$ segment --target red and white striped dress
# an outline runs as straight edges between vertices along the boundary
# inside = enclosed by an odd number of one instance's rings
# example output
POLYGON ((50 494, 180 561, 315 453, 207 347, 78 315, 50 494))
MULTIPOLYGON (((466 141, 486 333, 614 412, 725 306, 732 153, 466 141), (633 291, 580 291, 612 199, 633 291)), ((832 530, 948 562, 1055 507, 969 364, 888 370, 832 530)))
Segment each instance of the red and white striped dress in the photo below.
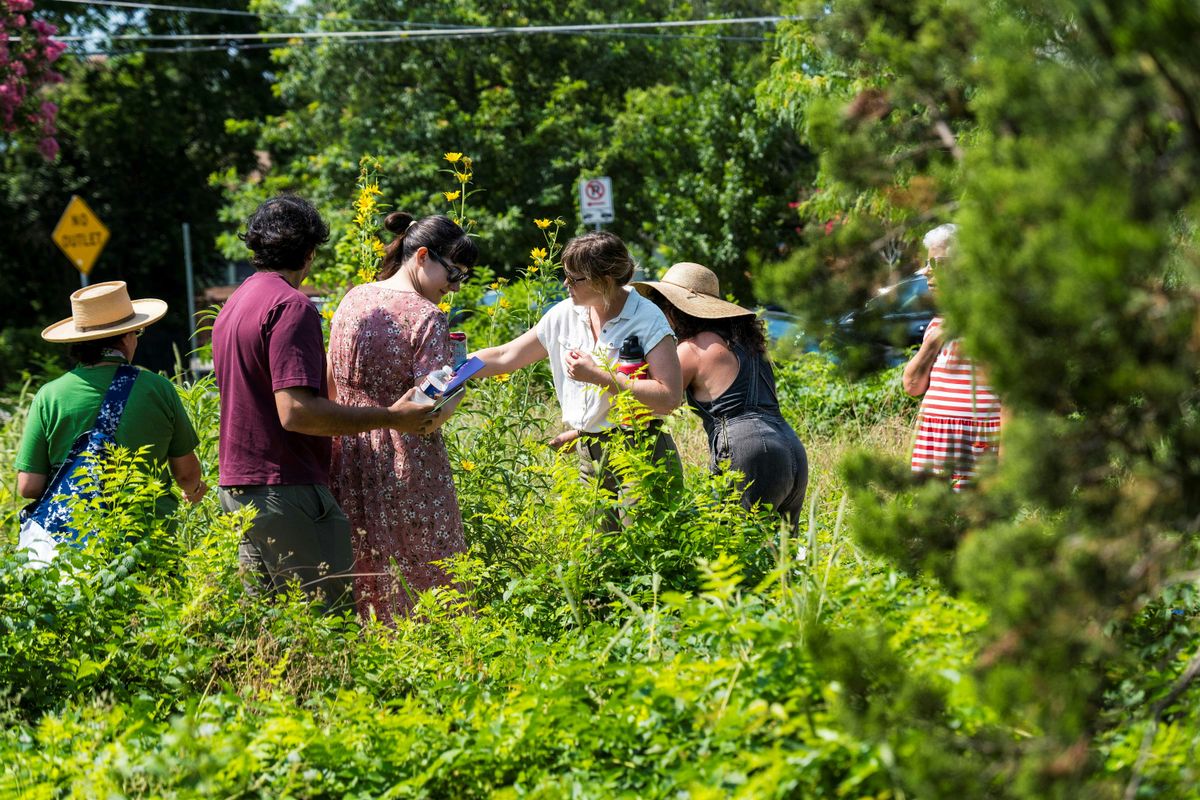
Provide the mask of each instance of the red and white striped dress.
MULTIPOLYGON (((994 457, 998 453, 1001 418, 1001 406, 999 398, 981 376, 974 362, 963 354, 958 339, 944 344, 932 368, 929 385, 922 401, 917 432, 912 455, 912 471, 951 475, 954 491, 961 491, 974 479, 978 462, 983 456, 994 457)), ((939 316, 931 322, 925 333, 926 339, 936 334, 943 324, 939 316)))

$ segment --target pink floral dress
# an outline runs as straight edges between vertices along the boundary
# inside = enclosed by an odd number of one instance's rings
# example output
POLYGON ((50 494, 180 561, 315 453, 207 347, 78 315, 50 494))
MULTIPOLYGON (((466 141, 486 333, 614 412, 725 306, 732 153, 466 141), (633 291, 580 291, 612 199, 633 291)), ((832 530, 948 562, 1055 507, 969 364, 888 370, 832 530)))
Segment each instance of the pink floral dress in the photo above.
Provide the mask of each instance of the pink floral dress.
MULTIPOLYGON (((351 522, 355 567, 354 589, 360 614, 369 615, 371 607, 382 621, 389 622, 394 615, 407 613, 418 591, 450 583, 443 570, 431 563, 466 550, 462 521, 447 453, 440 432, 430 435, 409 434, 385 429, 334 438, 330 488, 351 522)), ((446 317, 434 304, 417 294, 366 283, 349 291, 333 316, 329 346, 329 361, 339 403, 354 406, 389 406, 432 371, 451 362, 452 354, 446 317)))

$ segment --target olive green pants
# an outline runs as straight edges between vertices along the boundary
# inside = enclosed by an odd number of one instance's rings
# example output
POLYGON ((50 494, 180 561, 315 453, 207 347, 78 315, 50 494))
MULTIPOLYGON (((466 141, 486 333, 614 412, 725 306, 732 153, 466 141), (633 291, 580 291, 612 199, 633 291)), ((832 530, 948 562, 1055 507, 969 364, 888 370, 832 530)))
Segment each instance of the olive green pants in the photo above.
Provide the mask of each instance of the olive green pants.
MULTIPOLYGON (((622 428, 614 428, 598 433, 583 433, 577 442, 577 449, 581 479, 588 481, 599 478, 601 486, 621 498, 622 506, 627 506, 633 503, 626 488, 610 466, 607 446, 614 437, 620 436, 628 444, 632 444, 636 433, 622 428)), ((668 472, 671 491, 677 491, 683 488, 683 469, 673 438, 662 428, 661 423, 655 422, 648 426, 640 435, 653 438, 652 462, 665 468, 668 472)), ((604 529, 616 530, 627 517, 622 509, 618 514, 608 514, 601 524, 604 529)))
POLYGON ((351 524, 327 487, 322 485, 265 485, 253 486, 220 487, 218 493, 223 511, 232 512, 251 505, 256 511, 254 522, 245 532, 239 545, 239 559, 248 576, 257 576, 257 581, 247 578, 246 589, 253 595, 261 591, 282 592, 293 582, 314 599, 324 602, 328 611, 337 612, 353 607, 352 572, 354 560, 351 543, 351 524))

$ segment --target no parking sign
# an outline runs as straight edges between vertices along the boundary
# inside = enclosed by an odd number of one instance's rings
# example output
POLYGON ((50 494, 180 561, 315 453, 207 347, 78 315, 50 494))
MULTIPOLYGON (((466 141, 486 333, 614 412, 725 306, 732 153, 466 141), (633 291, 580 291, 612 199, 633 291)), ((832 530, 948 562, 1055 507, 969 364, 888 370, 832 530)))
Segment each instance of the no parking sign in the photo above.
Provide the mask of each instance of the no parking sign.
POLYGON ((583 224, 597 224, 613 222, 614 217, 614 208, 612 196, 612 183, 609 177, 592 178, 580 181, 580 205, 583 224))

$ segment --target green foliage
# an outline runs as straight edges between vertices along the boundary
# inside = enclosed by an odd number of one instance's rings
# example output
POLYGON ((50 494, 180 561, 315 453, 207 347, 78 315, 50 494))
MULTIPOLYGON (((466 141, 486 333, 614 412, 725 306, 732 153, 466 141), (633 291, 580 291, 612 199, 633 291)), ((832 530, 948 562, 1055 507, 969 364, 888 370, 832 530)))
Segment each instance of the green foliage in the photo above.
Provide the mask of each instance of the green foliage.
MULTIPOLYGON (((894 461, 861 454, 847 464, 858 542, 908 571, 924 572, 988 610, 986 637, 974 670, 977 693, 1020 736, 963 743, 960 731, 916 699, 907 680, 890 689, 901 711, 891 726, 921 731, 949 756, 924 760, 925 777, 905 772, 909 792, 946 780, 956 797, 1185 797, 1181 751, 1191 717, 1182 698, 1193 697, 1193 624, 1189 616, 1164 619, 1177 585, 1194 581, 1197 507, 1197 271, 1194 224, 1200 128, 1193 99, 1200 75, 1190 44, 1200 27, 1193 5, 1172 2, 1146 7, 1091 2, 970 4, 936 1, 905 7, 863 0, 838 4, 785 34, 781 58, 759 91, 820 155, 819 193, 800 204, 806 219, 835 223, 813 234, 796 260, 763 278, 767 285, 811 297, 816 320, 833 296, 864 292, 885 278, 889 249, 952 217, 962 227, 958 253, 939 273, 940 300, 950 329, 983 364, 1011 413, 1000 464, 968 496, 953 495, 942 481, 916 480, 894 461), (992 779, 976 786, 960 785, 961 765, 983 758, 992 779)), ((868 727, 878 721, 873 705, 861 703, 854 713, 868 727)), ((875 673, 859 660, 848 669, 865 681, 875 673)))
MULTIPOLYGON (((266 196, 287 189, 312 198, 329 215, 336 233, 349 221, 341 209, 361 153, 379 153, 379 187, 390 206, 419 216, 444 211, 443 182, 436 159, 444 152, 469 153, 487 189, 471 201, 469 216, 482 236, 483 253, 497 275, 513 278, 528 247, 523 225, 534 214, 570 220, 569 235, 579 231, 576 188, 580 179, 606 173, 613 178, 618 213, 611 228, 648 259, 701 260, 712 264, 730 289, 745 292, 752 258, 772 258, 791 230, 783 219, 805 162, 783 123, 756 111, 752 88, 768 67, 770 40, 744 41, 698 30, 680 36, 530 35, 454 40, 412 38, 399 48, 375 42, 329 41, 310 47, 285 47, 274 50, 273 88, 286 110, 278 114, 246 114, 230 128, 257 136, 257 148, 272 155, 269 170, 222 170, 214 179, 226 190, 224 253, 239 258, 242 249, 231 233, 266 196)), ((347 18, 434 20, 445 26, 526 26, 565 20, 610 23, 694 18, 698 8, 655 0, 553 3, 542 0, 414 3, 312 0, 301 4, 259 4, 260 8, 324 16, 318 27, 344 31, 347 18)), ((705 4, 702 16, 744 15, 745 5, 736 2, 705 4)), ((279 30, 292 30, 298 22, 267 20, 279 30)), ((771 13, 776 3, 755 6, 754 14, 771 13)))
POLYGON ((851 380, 836 364, 820 353, 805 353, 793 360, 775 361, 774 366, 778 399, 787 419, 800 434, 802 439, 811 436, 829 437, 840 431, 865 431, 885 421, 910 417, 916 410, 914 403, 901 389, 900 368, 889 369, 866 376, 860 380, 851 380))
POLYGON ((60 346, 47 344, 40 336, 41 328, 22 328, 10 327, 0 329, 0 375, 4 376, 4 387, 0 392, 0 396, 10 397, 19 393, 22 385, 30 381, 42 382, 56 377, 64 371, 64 354, 60 346))
MULTIPOLYGON (((878 737, 853 723, 852 708, 884 701, 883 687, 908 674, 929 683, 928 701, 973 736, 991 731, 996 722, 964 682, 982 613, 865 558, 847 538, 843 492, 834 475, 816 475, 825 492, 812 498, 812 521, 798 536, 766 512, 744 513, 729 478, 710 478, 698 457, 691 459, 684 491, 636 445, 616 453, 612 462, 638 502, 624 508, 627 524, 611 531, 602 522, 619 501, 578 478, 573 457, 549 451, 546 376, 527 371, 476 386, 446 431, 472 551, 451 565, 458 585, 423 594, 413 617, 392 628, 315 614, 299 593, 273 602, 244 592, 235 552, 248 516, 219 514, 214 497, 165 521, 152 513, 163 485, 140 470, 136 456, 123 454, 102 473, 110 501, 82 509, 80 522, 108 534, 37 572, 6 548, 0 558, 0 673, 3 677, 0 792, 148 796, 495 796, 676 797, 895 796, 898 784, 897 758, 920 752, 916 736, 878 737), (901 671, 864 687, 854 683, 831 637, 849 642, 867 631, 909 653, 901 671)), ((201 455, 211 467, 218 414, 210 382, 179 389, 201 435, 201 455)), ((0 467, 10 469, 18 417, 0 432, 0 467)), ((682 416, 670 422, 683 438, 694 421, 682 416)))
MULTIPOLYGON (((51 240, 51 233, 73 193, 83 197, 113 234, 90 276, 91 281, 128 280, 132 297, 156 296, 170 303, 169 317, 149 330, 140 347, 141 362, 165 370, 173 364, 172 343, 185 347, 187 308, 181 223, 190 223, 197 286, 224 276, 225 262, 211 245, 220 229, 221 192, 208 184, 209 173, 229 169, 243 175, 255 166, 252 142, 244 132, 226 129, 225 117, 268 112, 273 105, 265 75, 269 62, 265 51, 247 49, 182 55, 152 52, 96 58, 66 55, 57 62, 66 79, 49 98, 58 103, 60 155, 52 165, 29 149, 0 148, 0 241, 5 242, 0 307, 6 326, 43 326, 69 315, 68 294, 80 286, 80 276, 51 240)), ((87 48, 119 51, 132 44, 107 40, 108 23, 130 34, 141 32, 159 35, 257 30, 258 21, 222 15, 151 13, 106 20, 106 11, 86 11, 75 5, 54 20, 63 34, 85 34, 87 48)), ((238 4, 201 0, 190 5, 230 8, 238 4)))

